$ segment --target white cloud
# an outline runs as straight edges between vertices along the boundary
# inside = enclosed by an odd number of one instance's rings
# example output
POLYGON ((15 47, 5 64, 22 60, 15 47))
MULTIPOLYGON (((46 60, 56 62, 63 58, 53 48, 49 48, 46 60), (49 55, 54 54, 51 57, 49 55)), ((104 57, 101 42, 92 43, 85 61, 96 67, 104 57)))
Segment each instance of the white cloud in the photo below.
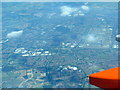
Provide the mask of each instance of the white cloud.
POLYGON ((76 10, 77 12, 77 8, 73 8, 66 6, 62 6, 61 9, 61 16, 71 16, 71 14, 75 12, 76 10))
POLYGON ((7 38, 16 38, 21 36, 23 32, 23 30, 19 31, 14 31, 7 34, 7 38))
MULTIPOLYGON (((62 6, 61 8, 60 6, 61 12, 61 16, 84 16, 85 15, 84 11, 79 10, 82 8, 78 8, 66 6, 62 6)), ((86 11, 87 9, 87 8, 83 6, 82 9, 83 7, 86 11)))
POLYGON ((86 14, 82 13, 79 13, 80 16, 84 16, 86 14))
POLYGON ((81 9, 88 11, 89 9, 89 7, 84 5, 80 7, 83 8, 81 9))
POLYGON ((95 42, 96 40, 94 36, 93 35, 89 35, 87 38, 87 41, 90 42, 95 42))
POLYGON ((73 16, 84 16, 85 15, 82 11, 78 10, 75 12, 74 12, 73 16))

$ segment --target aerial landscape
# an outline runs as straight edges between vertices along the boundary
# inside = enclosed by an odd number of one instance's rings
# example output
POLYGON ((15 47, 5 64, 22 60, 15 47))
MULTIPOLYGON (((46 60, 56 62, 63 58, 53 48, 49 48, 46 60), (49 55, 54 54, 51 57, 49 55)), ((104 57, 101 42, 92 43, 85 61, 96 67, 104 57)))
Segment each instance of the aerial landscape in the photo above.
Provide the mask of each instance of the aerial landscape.
POLYGON ((73 2, 2 2, 2 39, 0 42, 2 45, 2 66, 0 69, 2 68, 2 83, 1 81, 2 88, 97 88, 97 87, 90 85, 88 76, 93 73, 116 67, 118 66, 118 43, 115 39, 115 37, 118 33, 118 3, 116 2, 73 2))

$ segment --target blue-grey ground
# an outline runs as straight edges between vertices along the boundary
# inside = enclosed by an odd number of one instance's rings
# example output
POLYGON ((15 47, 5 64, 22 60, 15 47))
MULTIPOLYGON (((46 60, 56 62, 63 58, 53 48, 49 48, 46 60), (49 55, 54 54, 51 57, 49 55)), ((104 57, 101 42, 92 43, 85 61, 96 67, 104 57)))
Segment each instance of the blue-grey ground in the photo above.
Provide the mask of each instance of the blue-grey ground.
POLYGON ((89 80, 88 76, 90 74, 104 70, 118 66, 118 45, 114 38, 118 31, 117 27, 118 11, 117 3, 86 3, 79 2, 75 3, 53 3, 55 2, 49 3, 31 3, 20 3, 11 2, 7 3, 3 2, 2 5, 2 20, 3 18, 2 27, 2 34, 3 34, 1 43, 3 47, 2 48, 2 63, 3 61, 2 68, 2 87, 5 88, 65 88, 84 88, 95 87, 89 85, 89 80))

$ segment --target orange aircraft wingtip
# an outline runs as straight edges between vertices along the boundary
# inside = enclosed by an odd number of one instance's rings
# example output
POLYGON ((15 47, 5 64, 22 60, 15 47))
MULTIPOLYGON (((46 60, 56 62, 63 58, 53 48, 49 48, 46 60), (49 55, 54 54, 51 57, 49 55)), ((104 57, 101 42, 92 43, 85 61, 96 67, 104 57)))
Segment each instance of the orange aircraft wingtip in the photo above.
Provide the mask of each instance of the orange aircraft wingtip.
POLYGON ((116 67, 116 68, 109 69, 107 70, 92 74, 89 76, 90 82, 90 84, 94 85, 98 87, 106 89, 109 88, 109 89, 112 88, 110 89, 115 88, 119 88, 120 90, 120 87, 117 85, 120 85, 120 67, 116 67))

